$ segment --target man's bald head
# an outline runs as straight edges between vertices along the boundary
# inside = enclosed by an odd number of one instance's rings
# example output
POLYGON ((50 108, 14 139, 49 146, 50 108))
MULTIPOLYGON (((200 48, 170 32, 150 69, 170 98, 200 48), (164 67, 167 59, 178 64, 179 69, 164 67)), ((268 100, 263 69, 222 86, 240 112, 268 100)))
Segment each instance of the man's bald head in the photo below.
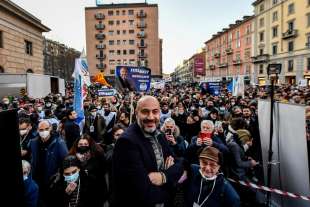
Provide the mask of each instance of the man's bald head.
POLYGON ((137 111, 143 106, 147 104, 147 105, 150 104, 154 106, 154 107, 157 106, 158 106, 158 110, 160 107, 159 101, 155 97, 147 95, 148 96, 144 96, 139 99, 137 103, 136 111, 137 111))
POLYGON ((149 133, 153 133, 159 125, 160 111, 160 107, 159 102, 155 97, 151 96, 142 96, 137 103, 136 112, 136 116, 137 122, 140 127, 144 132, 149 133))

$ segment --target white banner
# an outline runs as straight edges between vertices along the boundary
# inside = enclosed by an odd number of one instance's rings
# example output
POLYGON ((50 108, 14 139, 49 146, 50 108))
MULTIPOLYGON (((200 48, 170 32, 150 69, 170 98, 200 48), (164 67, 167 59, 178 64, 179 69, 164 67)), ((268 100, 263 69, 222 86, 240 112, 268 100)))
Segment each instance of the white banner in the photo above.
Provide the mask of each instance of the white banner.
MULTIPOLYGON (((305 107, 297 105, 280 103, 275 103, 274 112, 273 151, 273 159, 275 164, 272 166, 271 187, 297 194, 308 196, 310 195, 309 172, 308 159, 308 153, 306 135, 305 107)), ((258 104, 259 124, 264 166, 265 180, 267 184, 267 167, 270 135, 270 101, 259 101, 258 104)), ((291 206, 302 207, 309 207, 310 203, 306 201, 284 197, 273 194, 271 194, 273 203, 277 206, 287 207, 291 206)))

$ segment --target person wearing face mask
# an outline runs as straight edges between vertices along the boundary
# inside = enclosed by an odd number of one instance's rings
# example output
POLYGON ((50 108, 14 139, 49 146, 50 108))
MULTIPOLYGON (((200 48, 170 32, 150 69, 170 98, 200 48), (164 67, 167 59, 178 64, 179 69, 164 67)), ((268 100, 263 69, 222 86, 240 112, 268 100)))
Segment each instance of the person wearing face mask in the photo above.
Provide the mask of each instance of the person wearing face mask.
POLYGON ((120 125, 122 128, 127 129, 129 126, 130 118, 130 114, 126 112, 121 112, 119 115, 118 119, 116 120, 118 120, 116 124, 120 125))
POLYGON ((171 113, 172 113, 170 109, 169 111, 169 106, 167 102, 162 102, 161 104, 160 119, 160 126, 163 126, 164 123, 167 118, 171 118, 171 113))
POLYGON ((80 168, 80 172, 83 172, 88 181, 88 187, 93 191, 94 197, 93 203, 92 207, 102 207, 104 202, 106 201, 108 196, 107 191, 107 187, 105 178, 106 168, 105 155, 103 150, 100 145, 94 142, 94 141, 89 135, 85 134, 75 142, 69 152, 69 154, 77 157, 80 168))
POLYGON ((99 193, 95 194, 94 190, 90 184, 90 180, 86 173, 81 168, 80 163, 77 157, 73 155, 69 155, 63 159, 62 167, 60 171, 60 178, 56 182, 52 189, 51 197, 55 198, 51 202, 53 206, 64 207, 98 207, 95 201, 99 193))
POLYGON ((49 194, 49 181, 52 176, 56 173, 60 166, 64 157, 68 154, 68 150, 64 141, 57 134, 51 133, 52 129, 52 125, 46 120, 41 120, 38 125, 38 130, 39 136, 29 141, 29 150, 31 154, 31 162, 33 179, 36 181, 40 189, 40 193, 39 202, 44 205, 48 206, 51 198, 49 194))
POLYGON ((8 110, 10 107, 10 101, 8 97, 4 97, 2 100, 2 110, 8 110))
POLYGON ((213 147, 206 147, 202 149, 199 155, 199 165, 191 165, 185 174, 187 178, 184 183, 185 189, 185 199, 186 207, 240 207, 240 200, 239 196, 235 190, 227 180, 225 179, 223 174, 219 172, 220 168, 222 164, 222 155, 219 150, 213 147))
POLYGON ((103 143, 104 141, 104 139, 103 139, 107 129, 106 130, 106 125, 105 120, 99 112, 98 114, 98 110, 95 105, 91 105, 89 108, 89 111, 85 113, 85 123, 84 127, 83 132, 88 134, 94 139, 96 143, 103 143))
POLYGON ((186 137, 185 136, 187 132, 186 130, 187 122, 188 113, 186 112, 183 104, 181 103, 183 102, 179 102, 178 105, 178 107, 176 107, 174 113, 173 111, 172 116, 171 118, 175 120, 176 125, 180 128, 180 135, 184 137, 186 137))
POLYGON ((29 162, 25 160, 22 160, 22 168, 24 184, 24 195, 25 207, 37 207, 38 203, 39 191, 38 185, 36 183, 32 178, 30 173, 31 171, 31 166, 29 162))
POLYGON ((30 159, 30 155, 29 151, 28 146, 29 141, 37 136, 37 132, 35 132, 32 128, 31 122, 30 119, 26 118, 20 118, 19 121, 20 142, 21 150, 21 155, 22 159, 29 161, 30 159))

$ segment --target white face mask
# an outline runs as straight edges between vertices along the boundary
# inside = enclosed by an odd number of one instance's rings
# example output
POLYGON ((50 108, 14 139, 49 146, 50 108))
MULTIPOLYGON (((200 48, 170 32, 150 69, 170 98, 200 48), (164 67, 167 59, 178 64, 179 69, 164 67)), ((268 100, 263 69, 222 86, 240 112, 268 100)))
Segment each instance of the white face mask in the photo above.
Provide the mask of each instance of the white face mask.
POLYGON ((27 129, 23 129, 25 130, 20 130, 20 134, 21 136, 25 135, 28 131, 27 129))
POLYGON ((44 139, 45 141, 46 139, 50 134, 50 131, 41 131, 43 132, 39 132, 40 137, 44 139))
POLYGON ((23 179, 24 181, 28 179, 28 176, 24 175, 23 174, 23 179))
POLYGON ((42 111, 42 107, 39 107, 37 108, 40 113, 42 111))
POLYGON ((211 177, 206 177, 202 172, 200 168, 199 171, 203 179, 205 179, 207 181, 212 181, 216 179, 217 177, 217 175, 215 175, 211 177))
POLYGON ((2 102, 5 104, 8 105, 9 103, 10 102, 6 100, 2 102))
POLYGON ((91 112, 91 114, 94 118, 95 117, 97 112, 91 112))
POLYGON ((247 144, 243 145, 243 147, 245 152, 249 149, 249 145, 247 144))

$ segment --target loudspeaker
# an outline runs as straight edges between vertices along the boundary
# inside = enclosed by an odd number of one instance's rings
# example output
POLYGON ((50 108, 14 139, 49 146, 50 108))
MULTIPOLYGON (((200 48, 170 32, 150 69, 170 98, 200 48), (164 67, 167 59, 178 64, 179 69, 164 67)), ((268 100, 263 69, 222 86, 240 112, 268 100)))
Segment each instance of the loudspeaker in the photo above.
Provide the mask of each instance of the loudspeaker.
POLYGON ((24 207, 24 187, 22 171, 21 155, 20 140, 18 124, 17 110, 9 110, 0 112, 0 128, 1 146, 0 153, 1 163, 0 161, 1 169, 1 180, 4 182, 8 182, 10 186, 5 188, 6 184, 2 184, 1 203, 7 203, 11 206, 17 206, 24 207))

